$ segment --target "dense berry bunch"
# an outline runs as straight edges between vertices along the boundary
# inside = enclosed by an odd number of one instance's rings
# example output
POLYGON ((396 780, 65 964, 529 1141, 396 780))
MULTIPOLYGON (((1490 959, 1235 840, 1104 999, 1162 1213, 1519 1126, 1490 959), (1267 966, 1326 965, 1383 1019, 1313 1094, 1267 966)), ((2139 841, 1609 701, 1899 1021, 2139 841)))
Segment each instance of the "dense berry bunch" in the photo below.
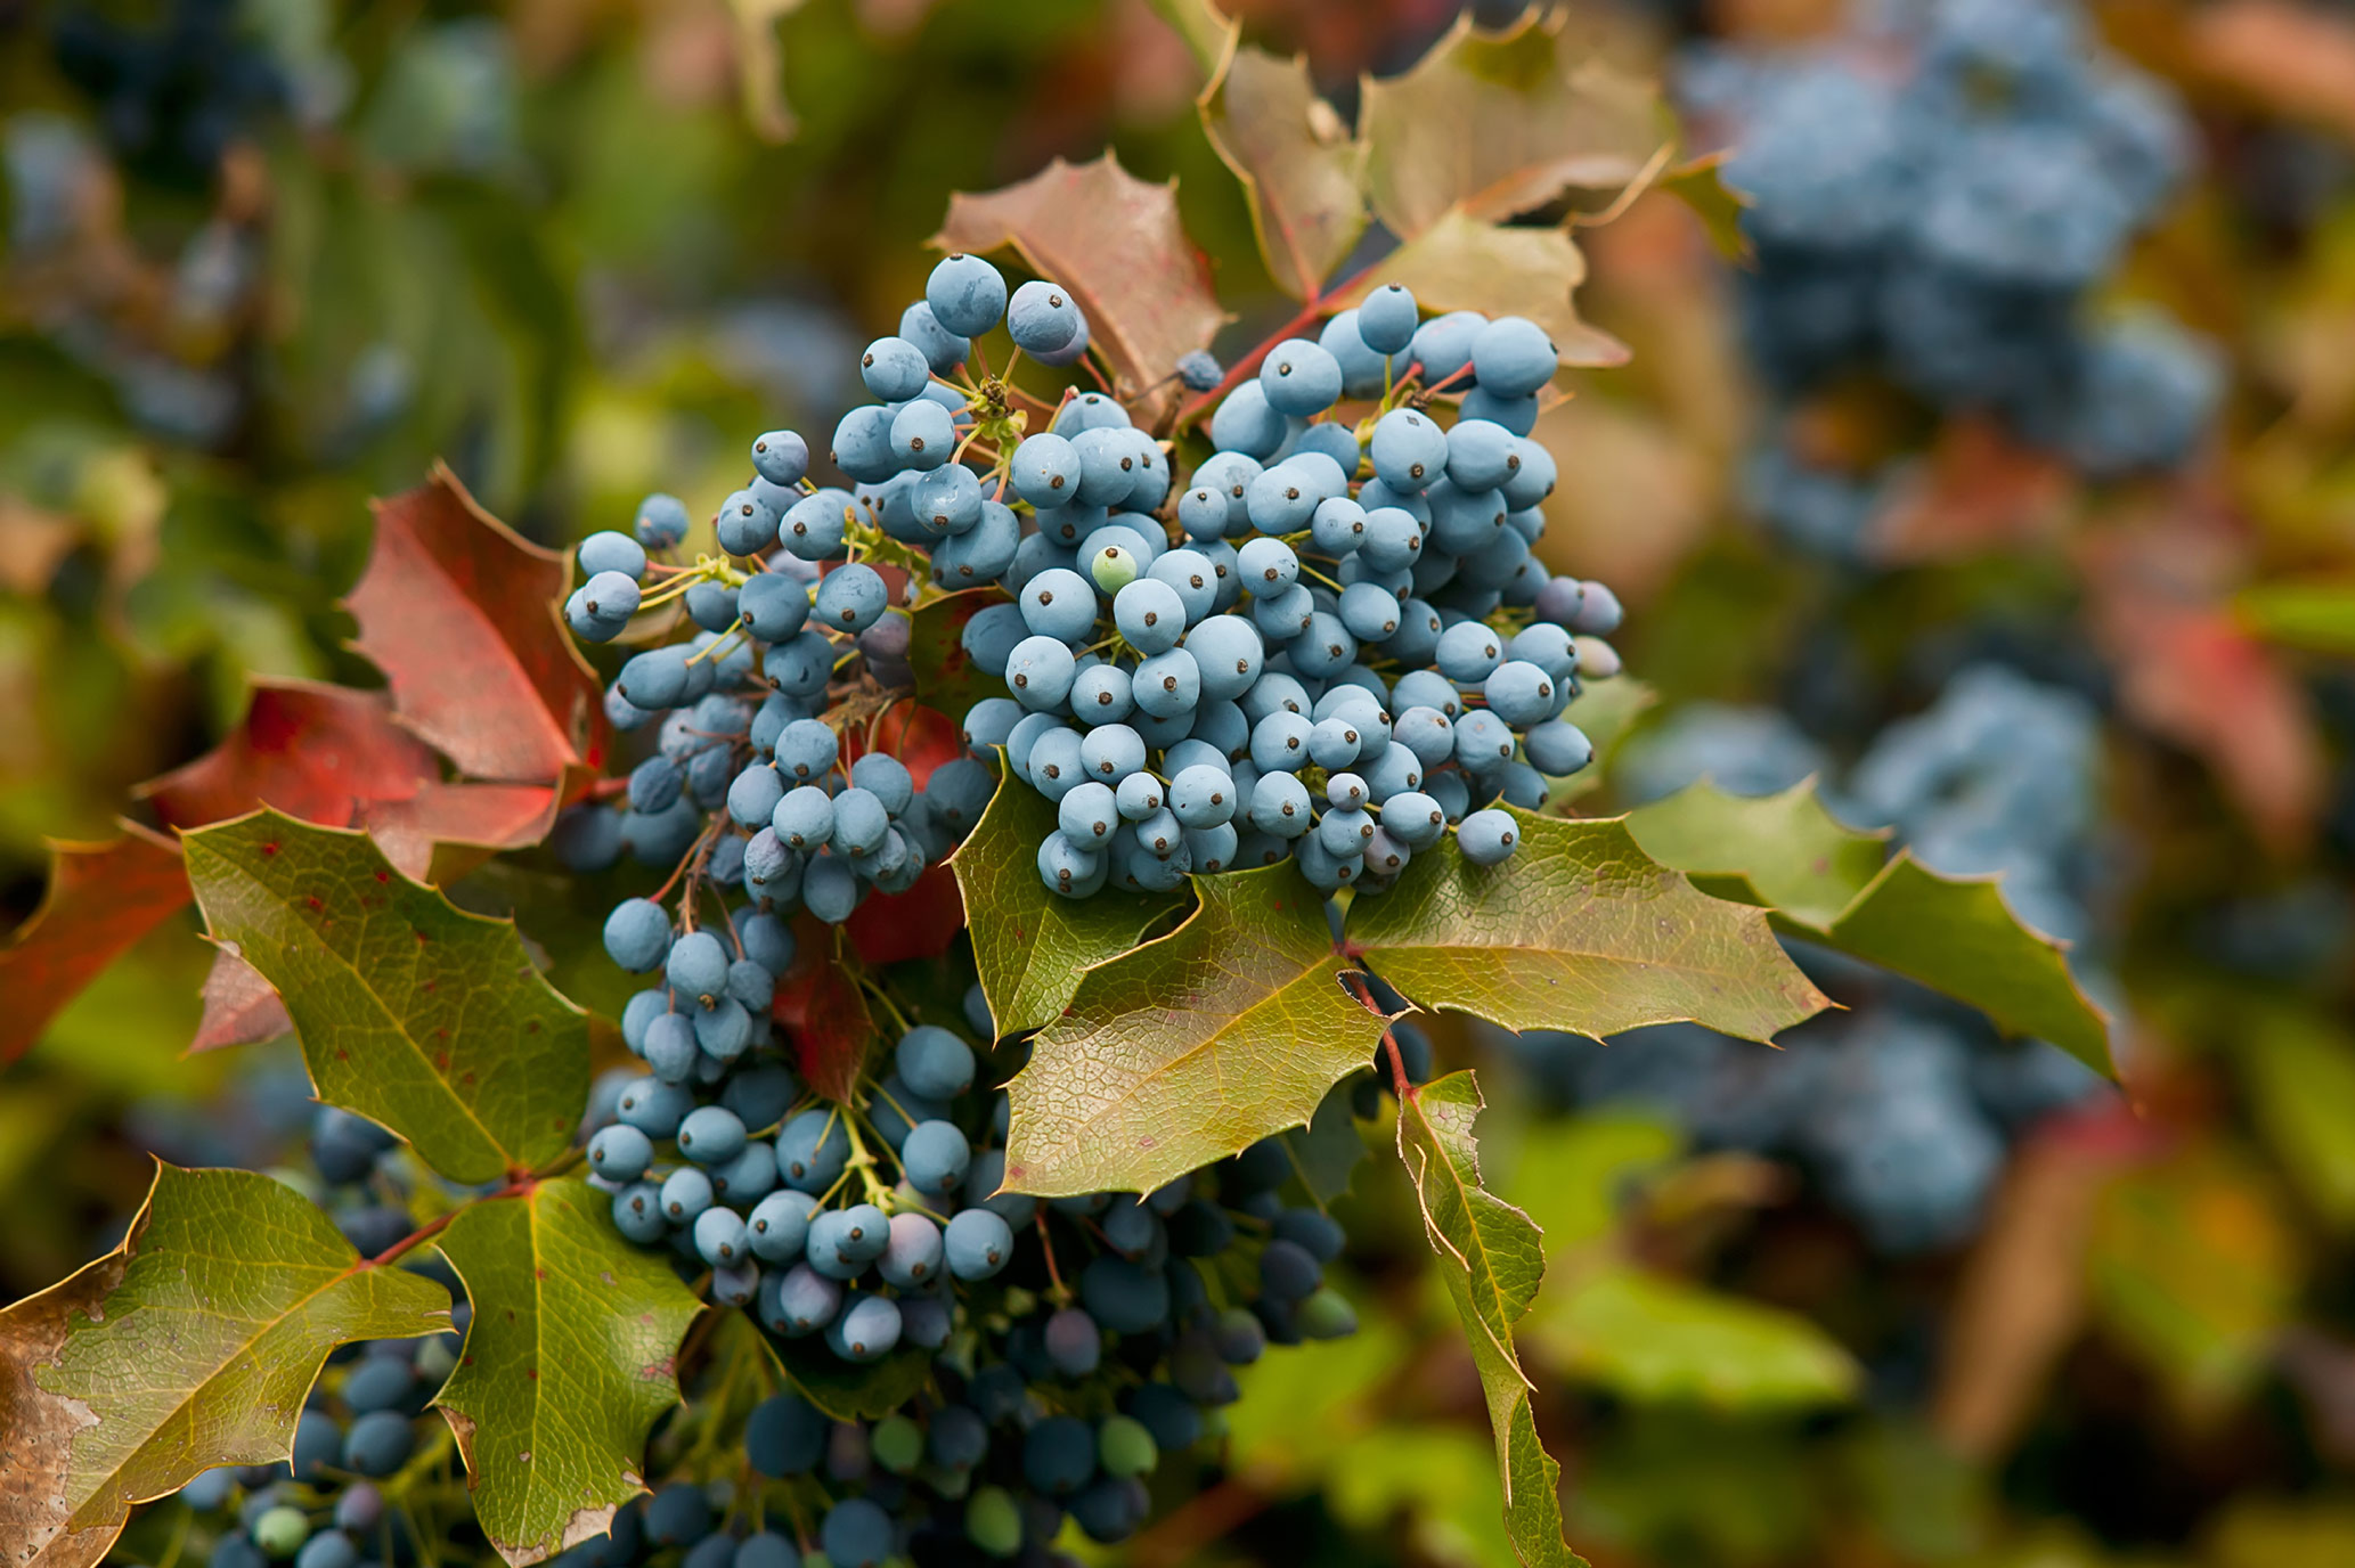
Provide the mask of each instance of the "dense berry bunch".
MULTIPOLYGON (((1830 1201, 1855 1217, 1876 1244, 1900 1253, 1955 1242, 1975 1228, 2014 1129, 2100 1090, 2100 1080, 2055 1045, 2001 1042, 1978 1016, 1921 991, 1878 981, 1853 992, 1861 976, 1827 969, 1820 977, 1853 1011, 1801 1027, 1771 1054, 1686 1023, 1621 1035, 1606 1051, 1568 1035, 1521 1034, 1515 1048, 1542 1083, 1578 1104, 1636 1104, 1670 1114, 1706 1146, 1799 1155, 1818 1176, 1830 1201)), ((1992 664, 1962 671, 1931 709, 1886 727, 1851 770, 1833 804, 1852 820, 1894 827, 1902 842, 1932 869, 1949 875, 2002 874, 2005 897, 2026 922, 2080 946, 2098 936, 2084 900, 2097 880, 2094 807, 2100 759, 2097 715, 2082 698, 1992 664)), ((1667 792, 1704 775, 1732 793, 1766 794, 1829 772, 1829 758, 1773 710, 1690 709, 1634 747, 1621 778, 1639 796, 1667 792)))
MULTIPOLYGON (((915 1356, 928 1361, 922 1393, 881 1421, 837 1425, 794 1393, 781 1394, 756 1412, 744 1441, 751 1466, 769 1478, 807 1478, 825 1488, 816 1562, 844 1568, 881 1562, 921 1536, 1000 1559, 1050 1542, 1067 1514, 1094 1540, 1124 1538, 1146 1519, 1144 1479, 1162 1454, 1187 1450, 1203 1435, 1207 1414, 1237 1396, 1230 1367, 1257 1359, 1265 1345, 1353 1332, 1353 1309, 1322 1277, 1344 1243, 1339 1226, 1313 1206, 1287 1206, 1279 1194, 1294 1165, 1274 1141, 1146 1195, 1103 1193, 1047 1202, 1001 1192, 1007 1099, 986 1086, 1003 1073, 950 1028, 919 1023, 903 1033, 862 1107, 805 1095, 786 1066, 756 1050, 695 1086, 626 1074, 599 1097, 609 1120, 589 1142, 593 1180, 614 1192, 614 1224, 634 1242, 669 1249, 719 1304, 743 1308, 783 1345, 850 1364, 915 1356)), ((715 1525, 702 1491, 681 1484, 580 1553, 580 1562, 628 1563, 642 1545, 697 1545, 715 1525)), ((624 1013, 624 1037, 644 1054, 673 1001, 652 990, 624 1013)), ((963 1021, 984 1039, 989 1021, 976 988, 963 1021)), ((722 1534, 726 1550, 765 1550, 722 1534)))
POLYGON ((233 140, 254 120, 284 104, 289 86, 272 56, 241 21, 236 0, 173 0, 153 28, 124 27, 95 7, 66 6, 54 32, 55 57, 62 71, 98 103, 105 133, 116 153, 127 161, 193 184, 209 179, 233 140))
MULTIPOLYGON (((1983 411, 2096 477, 2180 463, 2195 448, 2221 392, 2221 368, 2208 348, 2160 316, 2094 316, 2088 291, 2112 274, 2181 177, 2190 153, 2181 111, 2159 85, 2101 53, 2078 6, 2051 0, 1942 0, 1867 23, 1825 48, 1764 56, 1712 52, 1685 71, 1686 97, 1738 147, 1727 175, 1755 200, 1747 216, 1758 265, 1742 279, 1742 312, 1753 360, 1768 384, 1783 396, 1802 396, 1863 371, 1891 380, 1942 411, 1983 411)), ((1851 545, 1872 503, 1874 484, 1785 442, 1768 450, 1752 478, 1761 511, 1805 544, 1837 551, 1851 545)))

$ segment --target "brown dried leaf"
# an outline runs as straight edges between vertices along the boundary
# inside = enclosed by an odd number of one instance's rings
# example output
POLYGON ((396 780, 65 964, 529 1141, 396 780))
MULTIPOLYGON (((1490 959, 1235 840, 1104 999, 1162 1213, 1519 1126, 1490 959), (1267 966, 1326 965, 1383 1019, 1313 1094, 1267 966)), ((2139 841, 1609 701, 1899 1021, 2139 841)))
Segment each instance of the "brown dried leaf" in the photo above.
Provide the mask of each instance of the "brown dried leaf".
POLYGON ((1674 136, 1656 87, 1563 40, 1566 16, 1540 16, 1534 9, 1502 35, 1481 32, 1467 12, 1414 69, 1400 78, 1365 81, 1359 131, 1366 148, 1366 184, 1375 212, 1394 232, 1410 240, 1459 211, 1476 218, 1497 220, 1537 209, 1572 187, 1616 190, 1635 181, 1674 136))
MULTIPOLYGON (((1427 311, 1475 310, 1490 314, 1523 314, 1548 330, 1565 366, 1604 368, 1626 364, 1630 351, 1614 338, 1580 319, 1572 297, 1587 274, 1583 255, 1567 232, 1559 228, 1507 227, 1479 219, 1459 209, 1448 212, 1383 261, 1379 281, 1405 283, 1427 311)), ((1371 277, 1332 301, 1337 309, 1358 304, 1375 283, 1371 277)))
POLYGON ((1276 283, 1295 298, 1308 299, 1352 249, 1369 223, 1366 201, 1359 188, 1365 150, 1313 84, 1305 55, 1284 60, 1241 42, 1231 32, 1219 70, 1198 101, 1202 123, 1214 148, 1241 182, 1249 199, 1260 249, 1276 283))
MULTIPOLYGON (((1067 289, 1087 315, 1093 349, 1110 368, 1118 392, 1131 400, 1168 379, 1182 355, 1205 347, 1227 317, 1217 303, 1207 260, 1185 234, 1178 213, 1175 183, 1155 184, 1128 175, 1109 151, 1092 163, 1075 165, 1059 157, 1035 177, 992 192, 954 194, 943 229, 930 243, 943 250, 983 253, 1011 247, 1032 270, 1067 289)), ((1140 424, 1153 425, 1176 399, 1174 384, 1134 404, 1140 424)))

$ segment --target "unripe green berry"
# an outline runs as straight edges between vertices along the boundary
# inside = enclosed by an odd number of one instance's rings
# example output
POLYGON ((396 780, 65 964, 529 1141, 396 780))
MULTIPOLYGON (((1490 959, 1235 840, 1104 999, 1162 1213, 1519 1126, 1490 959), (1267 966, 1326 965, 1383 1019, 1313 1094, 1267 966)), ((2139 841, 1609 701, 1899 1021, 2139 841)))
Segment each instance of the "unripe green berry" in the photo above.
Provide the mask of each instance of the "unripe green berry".
POLYGON ((251 1533, 255 1543, 271 1558, 280 1560, 292 1559, 311 1534, 309 1520, 302 1509, 282 1505, 268 1510, 253 1523, 251 1533))
POLYGON ((1100 590, 1107 594, 1114 594, 1135 580, 1139 574, 1139 566, 1134 554, 1118 544, 1105 546, 1090 558, 1089 574, 1100 590))
POLYGON ((975 1490, 965 1510, 964 1521, 967 1539, 982 1551, 995 1557, 1010 1558, 1021 1549, 1022 1520, 1019 1508, 1010 1494, 1002 1488, 992 1486, 975 1490))
POLYGON ((895 1475, 906 1475, 921 1462, 924 1447, 924 1435, 915 1422, 902 1414, 892 1414, 876 1423, 870 1434, 870 1451, 876 1462, 895 1475))
POLYGON ((1122 1478, 1149 1474, 1158 1463, 1158 1447, 1147 1428, 1131 1417, 1117 1415, 1105 1419, 1098 1432, 1099 1461, 1104 1472, 1122 1478))

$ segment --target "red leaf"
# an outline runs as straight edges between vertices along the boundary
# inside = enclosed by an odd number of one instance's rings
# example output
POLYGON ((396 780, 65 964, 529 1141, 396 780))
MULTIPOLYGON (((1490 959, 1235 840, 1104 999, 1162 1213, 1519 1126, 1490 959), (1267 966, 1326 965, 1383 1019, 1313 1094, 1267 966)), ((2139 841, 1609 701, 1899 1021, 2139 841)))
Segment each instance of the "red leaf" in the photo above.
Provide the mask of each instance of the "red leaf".
POLYGON ((936 957, 947 951, 964 924, 964 912, 955 878, 945 863, 928 866, 913 887, 902 895, 872 895, 843 923, 856 953, 864 963, 874 966, 936 957))
POLYGON ((368 803, 408 800, 441 771, 431 749, 393 721, 388 705, 378 694, 303 681, 257 680, 242 726, 205 757, 137 787, 135 793, 153 801, 158 816, 166 825, 190 828, 242 815, 265 803, 305 821, 329 826, 350 826, 368 803))
POLYGON ((925 786, 935 768, 966 753, 961 727, 940 711, 911 702, 898 703, 875 721, 871 744, 865 726, 847 727, 840 739, 845 767, 872 750, 897 757, 907 768, 919 789, 925 786))
POLYGON ((2142 727, 2200 757, 2274 852, 2295 854, 2309 839, 2328 790, 2327 764, 2307 695, 2276 653, 2243 630, 2230 604, 2241 551, 2238 543, 2194 515, 2160 520, 2095 541, 2082 553, 2096 636, 2117 669, 2122 705, 2142 727))
POLYGON ((187 1050, 192 1053, 240 1044, 259 1044, 292 1033, 293 1025, 277 993, 268 981, 236 952, 226 948, 218 950, 202 990, 204 1007, 198 1028, 187 1050))
POLYGON ((836 956, 836 931, 805 915, 794 922, 798 959, 774 992, 772 1017, 791 1033, 802 1078, 817 1093, 832 1101, 847 1102, 856 1089, 858 1075, 877 1032, 858 982, 836 956))
POLYGON ((500 850, 527 847, 541 841, 550 829, 559 803, 558 790, 542 785, 427 782, 410 799, 378 802, 365 809, 359 821, 397 868, 416 879, 445 885, 500 850))
POLYGON ((939 249, 980 253, 1012 247, 1034 272, 1062 286, 1082 309, 1089 325, 1092 350, 1108 366, 1120 396, 1133 400, 1138 424, 1150 428, 1177 399, 1172 376, 1179 356, 1206 345, 1227 319, 1215 299, 1208 260, 1185 234, 1178 208, 1175 182, 1153 183, 1127 175, 1110 152, 1091 164, 1074 165, 1059 157, 1031 179, 988 193, 955 193, 941 233, 930 242, 939 249))
POLYGON ((480 508, 447 468, 438 466, 427 485, 376 503, 378 529, 368 567, 346 603, 361 625, 355 647, 386 672, 401 720, 448 756, 464 774, 480 779, 546 784, 582 763, 593 768, 602 761, 606 731, 600 686, 559 621, 569 575, 566 557, 524 540, 480 508))
POLYGON ((0 994, 7 1003, 0 1021, 0 1066, 15 1061, 37 1041, 52 1018, 115 959, 190 900, 191 893, 176 843, 127 821, 122 837, 101 843, 51 842, 52 872, 43 902, 0 951, 0 994))
POLYGON ((1896 487, 1874 521, 1872 543, 1875 558, 1892 563, 1954 560, 2051 540, 2066 524, 2074 484, 2069 471, 2059 460, 2019 443, 1988 420, 1965 419, 1950 422, 1922 468, 1896 487))

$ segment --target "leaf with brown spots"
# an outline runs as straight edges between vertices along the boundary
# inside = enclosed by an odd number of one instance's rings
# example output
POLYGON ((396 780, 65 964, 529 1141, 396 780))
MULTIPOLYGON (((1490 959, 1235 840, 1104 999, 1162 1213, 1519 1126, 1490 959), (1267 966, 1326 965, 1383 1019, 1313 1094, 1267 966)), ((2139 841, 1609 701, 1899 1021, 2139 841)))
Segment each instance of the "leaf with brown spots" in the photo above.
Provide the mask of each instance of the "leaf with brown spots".
POLYGON ((231 945, 282 996, 321 1098, 367 1116, 409 1139, 421 1158, 453 1181, 475 1183, 540 1165, 567 1149, 587 1097, 591 1049, 587 1016, 553 990, 533 966, 512 922, 468 914, 396 870, 365 833, 307 826, 270 810, 185 835, 187 874, 214 939, 231 945))
POLYGON ((327 1353, 337 1344, 362 1339, 414 1337, 446 1326, 447 1292, 421 1276, 364 1263, 325 1213, 290 1187, 259 1172, 184 1170, 160 1163, 154 1184, 122 1245, 57 1285, 0 1312, 0 1541, 16 1568, 84 1568, 103 1559, 133 1505, 168 1494, 213 1466, 269 1463, 289 1457, 297 1417, 327 1353))
POLYGON ((1227 317, 1217 302, 1208 261, 1183 231, 1173 182, 1158 184, 1130 176, 1109 151, 1094 162, 1075 165, 1059 157, 1030 179, 992 192, 954 194, 943 227, 931 243, 943 250, 979 253, 1012 249, 1035 273, 1065 288, 1087 316, 1092 352, 1107 366, 1115 387, 1132 405, 1139 424, 1150 427, 1177 398, 1172 376, 1181 355, 1207 346, 1227 317), (1151 387, 1163 389, 1137 400, 1151 387))
POLYGON ((435 1401, 453 1428, 466 1466, 477 1519, 495 1547, 510 1564, 529 1564, 607 1531, 616 1508, 645 1490, 642 1457, 651 1425, 679 1399, 674 1356, 700 1306, 663 1256, 629 1245, 611 1224, 610 1197, 575 1178, 540 1182, 521 1195, 478 1202, 462 1212, 437 1241, 464 1285, 474 1310, 458 1366, 435 1401))
POLYGON ((9 1000, 0 1022, 0 1067, 13 1062, 33 1045, 53 1017, 113 960, 188 902, 188 883, 177 849, 169 840, 126 821, 121 838, 96 843, 51 842, 51 877, 42 903, 0 950, 0 992, 9 1000))
POLYGON ((438 466, 428 484, 376 503, 377 531, 368 567, 346 603, 361 628, 354 647, 385 672, 400 720, 452 759, 463 774, 476 779, 545 785, 602 760, 606 734, 600 685, 559 620, 570 573, 566 557, 524 540, 481 509, 448 469, 438 466))

